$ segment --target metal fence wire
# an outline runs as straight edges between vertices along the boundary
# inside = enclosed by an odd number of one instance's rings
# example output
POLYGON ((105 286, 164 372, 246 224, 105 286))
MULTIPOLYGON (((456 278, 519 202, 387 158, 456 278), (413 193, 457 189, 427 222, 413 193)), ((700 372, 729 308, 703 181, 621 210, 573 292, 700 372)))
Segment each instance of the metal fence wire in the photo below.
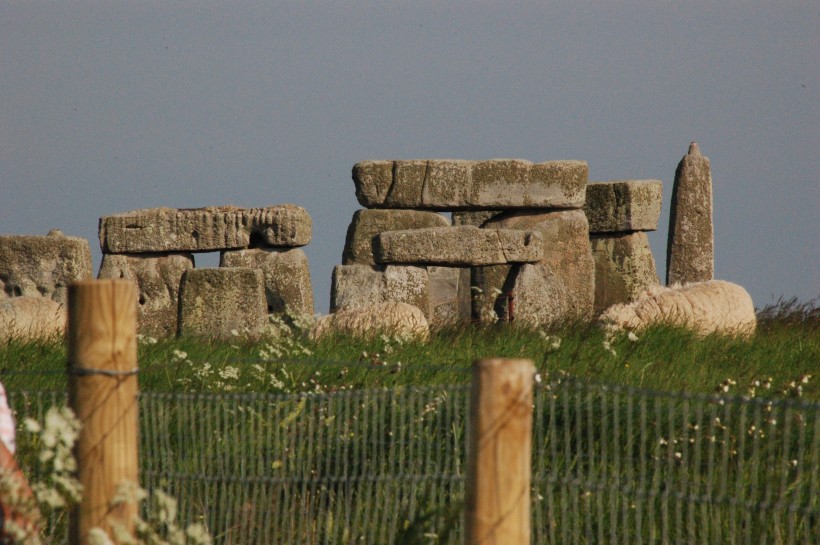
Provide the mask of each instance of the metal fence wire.
MULTIPOLYGON (((228 393, 218 394, 140 393, 140 453, 142 486, 166 490, 180 500, 180 520, 204 522, 221 544, 406 544, 461 543, 468 387, 461 385, 281 395, 228 393)), ((653 391, 566 379, 537 385, 534 401, 532 500, 532 543, 592 544, 818 543, 820 534, 820 405, 793 399, 765 400, 653 391)), ((60 401, 51 393, 9 392, 18 417, 42 415, 46 405, 60 401)), ((23 460, 36 480, 36 461, 23 460)))

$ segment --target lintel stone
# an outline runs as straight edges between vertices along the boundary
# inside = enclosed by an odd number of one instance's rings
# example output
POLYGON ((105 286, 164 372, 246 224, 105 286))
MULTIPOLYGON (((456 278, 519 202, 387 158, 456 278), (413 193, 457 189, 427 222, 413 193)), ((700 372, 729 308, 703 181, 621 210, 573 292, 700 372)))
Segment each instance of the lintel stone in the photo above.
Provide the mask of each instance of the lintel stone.
POLYGON ((662 201, 662 182, 658 180, 614 180, 610 181, 590 183, 586 190, 586 202, 584 208, 589 224, 591 233, 631 232, 636 231, 653 231, 657 229, 662 201))
POLYGON ((358 163, 352 168, 358 201, 367 208, 404 208, 434 210, 489 210, 531 208, 582 208, 584 201, 584 191, 588 178, 588 167, 585 161, 554 161, 539 163, 516 159, 494 159, 483 161, 447 160, 422 160, 366 161, 358 163))
POLYGON ((464 266, 476 266, 539 261, 542 256, 543 242, 540 232, 511 229, 483 229, 473 226, 459 226, 457 227, 439 227, 383 232, 376 237, 375 252, 377 261, 384 264, 391 263, 464 266))
POLYGON ((100 218, 99 227, 100 245, 104 253, 121 253, 204 252, 247 248, 253 246, 286 247, 298 247, 308 244, 312 235, 312 221, 305 208, 287 204, 272 207, 247 209, 228 206, 191 209, 157 208, 137 210, 100 218))

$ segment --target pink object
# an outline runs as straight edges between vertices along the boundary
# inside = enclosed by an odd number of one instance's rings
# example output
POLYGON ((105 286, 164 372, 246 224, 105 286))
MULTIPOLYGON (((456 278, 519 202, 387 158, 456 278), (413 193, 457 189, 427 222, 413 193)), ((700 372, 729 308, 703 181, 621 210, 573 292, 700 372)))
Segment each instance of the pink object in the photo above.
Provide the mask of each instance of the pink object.
POLYGON ((14 420, 10 409, 7 402, 6 392, 1 382, 0 385, 0 438, 11 454, 14 454, 16 449, 16 432, 14 420))

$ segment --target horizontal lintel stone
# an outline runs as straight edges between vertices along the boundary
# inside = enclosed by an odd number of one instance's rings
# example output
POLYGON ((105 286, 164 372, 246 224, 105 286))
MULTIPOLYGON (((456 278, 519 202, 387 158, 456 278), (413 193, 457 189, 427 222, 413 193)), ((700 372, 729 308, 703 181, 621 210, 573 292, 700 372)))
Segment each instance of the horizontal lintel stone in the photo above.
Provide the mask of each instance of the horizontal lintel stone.
POLYGON ((582 208, 584 201, 584 192, 588 179, 588 164, 583 161, 554 161, 539 163, 516 159, 494 159, 482 161, 454 160, 406 160, 366 161, 358 163, 352 168, 358 201, 367 208, 408 208, 432 210, 493 210, 531 208, 582 208))
POLYGON ((466 266, 477 266, 512 263, 537 262, 542 258, 542 236, 539 232, 510 229, 483 229, 473 226, 458 226, 456 227, 439 227, 383 232, 377 236, 375 246, 375 255, 377 262, 385 264, 412 264, 466 266))
POLYGON ((638 231, 653 231, 657 229, 662 201, 662 182, 658 180, 613 180, 611 181, 590 183, 586 189, 586 203, 584 207, 591 233, 629 232, 638 231))
POLYGON ((251 246, 298 247, 308 244, 312 235, 312 220, 305 208, 288 204, 261 208, 240 208, 228 206, 191 209, 159 208, 137 210, 99 218, 99 236, 101 248, 104 253, 206 252, 247 248, 251 246))

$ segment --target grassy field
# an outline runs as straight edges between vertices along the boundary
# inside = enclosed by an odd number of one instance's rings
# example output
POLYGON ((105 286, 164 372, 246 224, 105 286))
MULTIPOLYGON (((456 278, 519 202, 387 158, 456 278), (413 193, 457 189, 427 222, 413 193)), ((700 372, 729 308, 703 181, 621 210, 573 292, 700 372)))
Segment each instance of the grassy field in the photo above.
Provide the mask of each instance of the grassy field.
MULTIPOLYGON (((411 342, 385 335, 368 341, 337 337, 311 343, 293 327, 274 323, 271 337, 261 342, 211 342, 193 339, 161 339, 141 338, 139 352, 141 389, 155 391, 256 391, 277 392, 326 391, 406 385, 467 384, 469 364, 478 358, 493 357, 532 358, 544 379, 564 374, 591 380, 663 390, 722 393, 758 396, 800 395, 810 400, 820 400, 820 309, 816 301, 804 304, 791 300, 758 310, 759 329, 752 339, 735 339, 716 335, 700 338, 681 328, 657 327, 635 335, 608 336, 593 324, 565 324, 543 331, 505 324, 491 327, 473 325, 436 332, 428 342, 411 342)), ((0 376, 10 389, 63 389, 66 352, 64 343, 10 343, 0 346, 0 376)))

